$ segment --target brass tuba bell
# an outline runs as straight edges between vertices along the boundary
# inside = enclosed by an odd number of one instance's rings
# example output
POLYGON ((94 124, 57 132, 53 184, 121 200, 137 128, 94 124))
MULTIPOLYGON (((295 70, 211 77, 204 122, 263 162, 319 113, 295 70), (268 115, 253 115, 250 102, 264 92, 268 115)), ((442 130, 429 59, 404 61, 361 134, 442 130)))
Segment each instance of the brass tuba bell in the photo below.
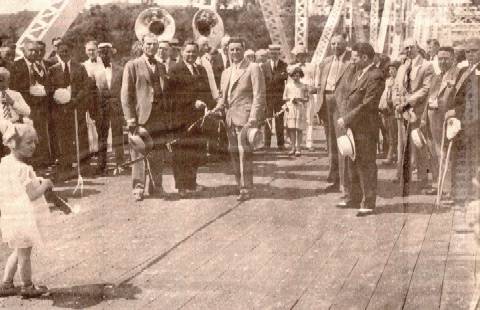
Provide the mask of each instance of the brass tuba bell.
POLYGON ((206 8, 204 9, 200 9, 194 14, 192 22, 192 26, 194 38, 196 40, 201 36, 207 37, 209 44, 212 48, 218 48, 221 40, 224 35, 224 28, 223 21, 218 13, 215 11, 206 8))
POLYGON ((175 22, 172 16, 164 9, 157 7, 153 7, 145 10, 140 13, 136 20, 135 25, 135 31, 137 38, 141 41, 145 34, 153 34, 157 37, 159 41, 162 40, 170 41, 174 37, 175 33, 175 22))

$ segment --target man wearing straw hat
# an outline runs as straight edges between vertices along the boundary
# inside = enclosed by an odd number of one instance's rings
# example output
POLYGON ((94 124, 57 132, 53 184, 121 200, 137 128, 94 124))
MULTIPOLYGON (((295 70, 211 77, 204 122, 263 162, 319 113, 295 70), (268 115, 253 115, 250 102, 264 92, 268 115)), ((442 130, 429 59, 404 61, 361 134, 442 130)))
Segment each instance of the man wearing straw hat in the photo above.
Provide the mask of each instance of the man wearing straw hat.
MULTIPOLYGON (((312 88, 314 87, 314 79, 315 69, 312 63, 306 63, 307 57, 307 49, 303 46, 299 45, 294 47, 291 52, 295 57, 296 63, 295 65, 300 67, 305 75, 301 80, 302 83, 312 88)), ((307 125, 306 138, 306 145, 308 149, 313 149, 313 124, 315 116, 319 109, 318 106, 318 101, 314 99, 316 99, 316 95, 310 93, 309 98, 306 107, 306 121, 307 125)))
POLYGON ((230 59, 232 60, 232 65, 222 73, 221 84, 221 95, 217 105, 212 113, 226 111, 226 117, 227 133, 229 141, 229 149, 231 157, 239 192, 238 200, 242 201, 250 199, 253 186, 253 147, 246 138, 250 131, 258 130, 259 123, 265 108, 265 81, 261 70, 258 64, 250 62, 244 58, 245 44, 244 40, 240 38, 232 38, 227 46, 230 59))
POLYGON ((355 59, 358 70, 352 78, 351 84, 347 91, 345 98, 345 113, 336 121, 339 128, 345 129, 350 128, 353 134, 355 149, 355 159, 347 158, 347 170, 349 174, 348 198, 347 205, 355 208, 360 207, 358 216, 372 213, 375 208, 376 204, 377 170, 376 161, 376 148, 378 137, 378 103, 384 88, 383 72, 374 66, 373 60, 375 52, 372 46, 367 43, 356 43, 352 49, 352 59, 355 59))

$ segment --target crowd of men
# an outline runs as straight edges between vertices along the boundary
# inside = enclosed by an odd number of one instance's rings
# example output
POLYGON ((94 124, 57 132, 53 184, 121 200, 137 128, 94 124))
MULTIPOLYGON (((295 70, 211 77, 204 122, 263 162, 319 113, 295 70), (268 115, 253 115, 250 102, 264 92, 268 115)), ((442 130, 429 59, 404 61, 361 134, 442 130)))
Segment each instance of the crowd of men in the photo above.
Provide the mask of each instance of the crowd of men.
POLYGON ((469 39, 461 50, 439 44, 437 40, 429 40, 426 54, 413 39, 406 39, 400 59, 392 61, 385 55, 377 54, 368 42, 349 46, 345 34, 335 34, 330 41, 331 54, 318 64, 307 62, 308 52, 301 46, 294 48, 295 63, 288 64, 280 59, 280 46, 270 45, 268 49, 248 50, 243 39, 224 36, 218 49, 211 48, 208 38, 202 37, 195 41, 186 40, 180 47, 178 40, 159 40, 155 35, 147 35, 132 48, 132 58, 124 65, 113 59, 115 50, 111 43, 90 41, 85 44, 86 61, 80 63, 70 57, 72 47, 60 38, 53 39, 54 52, 46 58, 44 41, 28 42, 23 48, 23 57, 14 61, 11 47, 0 47, 3 68, 0 72, 0 88, 3 112, 0 117, 16 121, 31 118, 39 136, 39 146, 32 164, 40 168, 57 166, 57 182, 76 176, 75 164, 79 164, 85 173, 107 175, 107 137, 111 129, 115 162, 120 170, 124 161, 124 128, 134 135, 146 130, 153 140, 153 149, 148 155, 148 160, 141 160, 145 155, 132 148, 132 190, 135 200, 142 200, 145 195, 163 195, 162 178, 166 152, 172 152, 175 185, 181 199, 204 188, 196 182, 197 168, 209 160, 225 160, 229 151, 238 186, 239 200, 250 199, 253 187, 253 143, 248 139, 259 129, 264 130, 264 151, 270 152, 274 127, 278 151, 285 150, 284 123, 282 112, 284 87, 288 77, 288 65, 296 65, 303 71, 302 83, 307 84, 310 95, 306 107, 305 145, 307 150, 314 151, 313 127, 317 119, 324 128, 329 158, 328 185, 324 192, 344 192, 338 206, 359 208, 360 216, 375 212, 377 189, 377 153, 385 155, 384 165, 397 164, 397 182, 409 191, 417 190, 425 194, 436 194, 442 158, 446 148, 446 119, 453 118, 460 120, 463 128, 453 139, 451 172, 447 178, 443 203, 453 202, 463 205, 475 196, 479 181, 478 157, 479 129, 478 64, 480 60, 480 38, 469 39), (89 144, 87 124, 91 119, 98 135, 98 150, 93 151, 89 144), (345 156, 339 141, 347 134, 356 148, 353 156, 345 156), (88 170, 93 157, 97 157, 97 169, 92 172, 88 170), (421 134, 423 145, 411 140, 414 133, 421 134), (416 173, 416 183, 411 176, 416 173))

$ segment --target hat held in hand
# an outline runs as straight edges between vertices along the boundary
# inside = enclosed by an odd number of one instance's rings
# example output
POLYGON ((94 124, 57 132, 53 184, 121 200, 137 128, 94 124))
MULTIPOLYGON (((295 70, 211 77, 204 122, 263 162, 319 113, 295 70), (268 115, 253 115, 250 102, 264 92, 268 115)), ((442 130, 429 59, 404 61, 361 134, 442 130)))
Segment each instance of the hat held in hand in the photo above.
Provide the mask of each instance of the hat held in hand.
POLYGON ((145 157, 153 148, 153 139, 145 128, 139 126, 132 135, 130 132, 128 135, 128 139, 129 145, 132 149, 141 154, 145 157))
POLYGON ((447 124, 446 135, 447 139, 450 140, 454 138, 458 133, 461 129, 461 123, 459 119, 452 117, 447 120, 447 124))
POLYGON ((345 157, 348 156, 353 160, 355 160, 356 155, 354 138, 352 130, 349 127, 346 134, 341 136, 337 138, 337 141, 338 149, 341 155, 345 157))

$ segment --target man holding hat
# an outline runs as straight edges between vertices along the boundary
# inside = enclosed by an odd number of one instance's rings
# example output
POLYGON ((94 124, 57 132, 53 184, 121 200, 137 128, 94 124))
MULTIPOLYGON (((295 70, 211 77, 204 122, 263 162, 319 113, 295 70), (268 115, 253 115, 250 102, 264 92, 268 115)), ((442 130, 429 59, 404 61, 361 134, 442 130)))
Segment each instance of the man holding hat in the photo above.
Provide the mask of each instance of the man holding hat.
POLYGON ((228 45, 229 56, 233 64, 222 73, 221 84, 221 95, 217 105, 212 113, 224 111, 226 112, 227 133, 229 141, 229 149, 237 183, 239 187, 239 195, 238 199, 242 201, 250 199, 253 186, 253 148, 248 139, 249 133, 253 132, 258 129, 260 119, 265 107, 265 81, 261 70, 258 64, 250 62, 244 58, 245 44, 244 40, 240 38, 232 38, 228 45))
POLYGON ((356 59, 357 71, 353 77, 352 82, 345 98, 346 107, 345 114, 337 120, 338 127, 345 129, 350 128, 353 134, 355 149, 355 154, 354 161, 350 156, 347 160, 347 170, 349 174, 348 198, 347 205, 356 208, 360 207, 359 215, 363 215, 371 213, 374 209, 376 205, 377 170, 376 161, 376 148, 378 137, 378 103, 384 88, 383 72, 374 66, 373 60, 375 52, 372 46, 368 43, 356 43, 352 49, 352 59, 356 59))
POLYGON ((420 118, 423 112, 434 71, 432 64, 423 58, 419 52, 419 48, 416 41, 410 38, 405 40, 404 47, 407 57, 406 62, 400 66, 396 77, 393 91, 392 100, 396 110, 396 115, 398 127, 398 154, 397 177, 405 183, 409 181, 412 170, 410 160, 412 153, 416 156, 417 170, 417 178, 419 182, 419 189, 428 188, 428 176, 427 174, 428 164, 425 151, 411 147, 405 148, 405 143, 409 144, 406 139, 410 139, 410 135, 412 130, 419 127, 420 123, 420 118), (405 121, 404 117, 409 117, 405 121))
MULTIPOLYGON (((171 125, 172 109, 169 96, 168 83, 165 67, 155 59, 158 47, 158 41, 156 35, 148 34, 142 38, 143 55, 126 63, 124 68, 121 91, 121 100, 124 117, 131 134, 135 134, 140 126, 145 128, 150 134, 155 144, 150 159, 153 180, 149 182, 150 187, 146 189, 145 163, 141 160, 132 166, 132 182, 134 199, 138 201, 142 200, 146 191, 151 194, 153 192, 152 181, 154 182, 160 195, 162 191, 162 175, 164 144, 168 138, 167 135, 171 125)), ((136 150, 131 150, 132 161, 141 156, 136 150)))
MULTIPOLYGON (((455 203, 461 208, 463 214, 465 214, 465 208, 469 202, 478 198, 478 187, 475 186, 478 175, 478 170, 480 166, 480 144, 479 140, 480 132, 480 102, 478 90, 480 89, 480 38, 472 38, 467 41, 465 46, 467 59, 470 65, 462 75, 456 86, 457 92, 455 99, 450 105, 445 116, 447 118, 456 118, 460 120, 462 130, 453 138, 454 144, 452 158, 452 197, 455 203)), ((461 226, 454 228, 457 230, 465 229, 465 221, 463 218, 461 226)))
MULTIPOLYGON (((266 85, 266 101, 267 104, 266 109, 266 117, 269 118, 273 117, 275 113, 279 112, 283 104, 283 95, 285 84, 287 77, 287 64, 280 59, 280 45, 272 44, 268 46, 270 59, 267 61, 272 73, 271 78, 266 85)), ((284 121, 283 114, 281 114, 275 118, 275 126, 277 141, 277 146, 279 150, 284 150, 284 121)), ((271 145, 271 138, 272 132, 270 126, 265 126, 265 148, 269 149, 271 145)))
MULTIPOLYGON (((455 97, 456 90, 455 86, 461 75, 463 70, 459 68, 455 65, 453 48, 449 47, 440 47, 436 55, 438 63, 440 69, 440 73, 433 76, 431 81, 431 85, 429 90, 425 107, 421 120, 421 129, 429 129, 424 131, 424 133, 429 132, 432 142, 434 148, 430 150, 432 157, 431 166, 434 182, 438 177, 439 162, 441 154, 441 145, 445 115, 449 105, 451 105, 455 97)), ((436 189, 432 187, 424 190, 424 194, 436 194, 436 189)))

